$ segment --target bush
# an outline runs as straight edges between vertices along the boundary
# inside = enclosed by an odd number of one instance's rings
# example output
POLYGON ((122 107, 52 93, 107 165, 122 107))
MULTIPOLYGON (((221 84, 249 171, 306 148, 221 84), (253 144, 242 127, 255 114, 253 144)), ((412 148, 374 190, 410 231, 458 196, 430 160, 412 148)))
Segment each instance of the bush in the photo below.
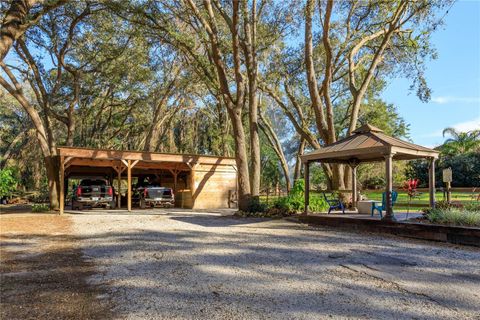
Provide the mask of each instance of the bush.
POLYGON ((365 188, 370 189, 379 189, 383 188, 386 184, 386 182, 384 178, 382 177, 375 176, 367 179, 363 182, 365 188))
POLYGON ((0 170, 0 198, 8 197, 12 195, 12 193, 16 190, 17 182, 16 178, 15 178, 13 170, 9 168, 5 168, 5 169, 0 170))
POLYGON ((468 203, 465 203, 463 206, 463 207, 466 211, 479 212, 480 212, 480 202, 472 202, 468 203))
MULTIPOLYGON (((451 168, 453 172, 453 176, 452 187, 479 187, 480 177, 480 152, 473 152, 451 156, 441 155, 439 161, 437 161, 435 173, 437 186, 442 186, 442 169, 451 168)), ((405 174, 408 178, 420 178, 420 183, 419 187, 428 187, 428 163, 424 160, 412 160, 414 161, 409 161, 406 167, 405 174)))
POLYGON ((251 200, 249 204, 248 209, 247 211, 251 213, 260 212, 264 212, 266 211, 268 207, 266 204, 262 203, 261 203, 259 198, 255 198, 251 200))
MULTIPOLYGON (((450 202, 450 203, 446 201, 437 201, 435 205, 435 209, 449 210, 452 209, 456 208, 459 209, 464 208, 464 205, 462 203, 458 202, 450 202)), ((427 213, 431 210, 432 210, 431 208, 427 208, 427 209, 422 210, 427 213)))
MULTIPOLYGON (((305 211, 304 210, 304 203, 305 183, 303 179, 298 179, 291 190, 290 194, 286 197, 279 198, 275 203, 273 207, 278 210, 282 210, 286 212, 291 214, 305 211)), ((317 212, 327 210, 328 206, 322 197, 310 197, 309 210, 317 212)))
POLYGON ((436 209, 431 209, 425 214, 428 220, 433 223, 438 223, 451 225, 470 226, 480 226, 480 211, 468 211, 464 209, 450 208, 452 209, 442 209, 434 208, 436 209))
MULTIPOLYGON (((235 215, 243 217, 286 217, 304 211, 304 196, 305 184, 303 178, 295 181, 293 188, 290 191, 289 196, 278 198, 270 208, 266 204, 256 200, 252 201, 248 209, 248 212, 239 212, 235 215)), ((317 212, 326 211, 328 206, 323 198, 312 195, 310 198, 309 210, 317 212)))
POLYGON ((33 204, 32 207, 32 212, 37 213, 46 212, 50 211, 50 208, 48 204, 33 204))

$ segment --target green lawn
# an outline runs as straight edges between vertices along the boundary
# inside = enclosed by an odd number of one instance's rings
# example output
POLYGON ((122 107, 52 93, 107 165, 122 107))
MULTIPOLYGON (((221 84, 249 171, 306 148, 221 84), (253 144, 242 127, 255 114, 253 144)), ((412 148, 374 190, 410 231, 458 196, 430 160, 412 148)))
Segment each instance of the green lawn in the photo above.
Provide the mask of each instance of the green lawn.
MULTIPOLYGON (((410 211, 420 211, 429 205, 429 196, 428 192, 423 192, 417 197, 413 199, 410 205, 410 211)), ((398 193, 397 204, 399 208, 403 211, 407 211, 408 197, 406 191, 400 190, 398 193)), ((473 201, 471 197, 472 193, 464 192, 452 192, 452 201, 467 202, 473 201)), ((382 190, 370 190, 368 191, 363 191, 362 194, 366 195, 369 200, 382 201, 382 190)), ((315 197, 323 197, 323 193, 316 191, 311 191, 310 194, 311 199, 315 197)), ((440 201, 445 200, 442 192, 436 192, 436 201, 440 201)), ((268 198, 268 204, 273 204, 278 197, 270 195, 268 198)), ((262 203, 267 203, 267 196, 261 196, 260 199, 262 203)))
MULTIPOLYGON (((467 192, 452 192, 452 200, 455 201, 468 202, 472 200, 471 197, 472 194, 467 192)), ((383 191, 380 190, 376 191, 367 191, 362 193, 367 195, 368 199, 375 200, 381 200, 383 191)), ((411 203, 428 203, 429 199, 429 195, 428 192, 422 192, 420 196, 413 199, 411 203)), ((408 203, 408 196, 406 191, 398 191, 398 196, 397 201, 400 203, 408 203)), ((442 192, 436 192, 436 200, 438 201, 445 200, 442 192)))
MULTIPOLYGON (((410 211, 420 211, 425 208, 429 206, 429 192, 422 192, 417 197, 413 198, 410 204, 410 211)), ((398 196, 396 204, 398 208, 402 208, 401 211, 407 210, 408 202, 408 195, 406 191, 400 190, 402 191, 398 191, 398 196)), ((472 202, 471 193, 465 192, 452 192, 452 201, 467 202, 472 202)), ((368 199, 372 200, 381 201, 382 197, 382 191, 378 190, 379 191, 368 191, 363 193, 367 195, 368 199)), ((436 201, 443 201, 447 199, 444 197, 443 192, 436 192, 436 201)))

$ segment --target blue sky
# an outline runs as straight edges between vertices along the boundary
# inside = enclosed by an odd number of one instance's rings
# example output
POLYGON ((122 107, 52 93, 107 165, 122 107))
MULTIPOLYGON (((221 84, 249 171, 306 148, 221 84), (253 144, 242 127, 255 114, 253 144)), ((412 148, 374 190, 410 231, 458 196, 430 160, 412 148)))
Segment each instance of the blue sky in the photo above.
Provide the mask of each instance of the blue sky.
POLYGON ((410 125, 410 136, 415 143, 427 146, 435 146, 443 143, 442 130, 446 127, 454 127, 459 130, 466 131, 480 128, 480 1, 476 0, 469 1, 461 0, 454 4, 444 20, 445 24, 433 34, 432 41, 438 52, 438 59, 432 61, 427 64, 426 77, 429 87, 433 90, 431 102, 423 104, 409 88, 411 81, 406 79, 392 79, 381 96, 388 102, 396 105, 400 114, 410 125))

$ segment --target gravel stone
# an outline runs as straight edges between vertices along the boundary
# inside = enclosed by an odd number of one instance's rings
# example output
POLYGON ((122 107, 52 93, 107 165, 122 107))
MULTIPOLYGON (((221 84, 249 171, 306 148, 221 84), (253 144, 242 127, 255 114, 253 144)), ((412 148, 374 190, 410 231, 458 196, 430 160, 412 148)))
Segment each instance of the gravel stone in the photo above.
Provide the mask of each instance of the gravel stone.
POLYGON ((113 312, 121 319, 315 319, 331 317, 341 319, 389 318, 394 319, 480 319, 480 249, 362 233, 356 233, 327 228, 312 227, 284 220, 272 220, 234 217, 188 211, 151 211, 147 214, 125 215, 99 214, 71 215, 76 236, 85 256, 96 265, 98 272, 87 280, 93 284, 105 286, 115 306, 113 312))

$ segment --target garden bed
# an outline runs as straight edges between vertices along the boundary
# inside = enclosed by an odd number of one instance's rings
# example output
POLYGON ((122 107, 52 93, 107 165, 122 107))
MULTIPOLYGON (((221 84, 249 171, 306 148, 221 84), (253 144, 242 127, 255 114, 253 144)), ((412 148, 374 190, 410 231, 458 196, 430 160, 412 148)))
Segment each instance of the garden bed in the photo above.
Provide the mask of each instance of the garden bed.
POLYGON ((480 227, 451 226, 413 222, 391 222, 379 220, 367 219, 357 219, 349 217, 308 215, 309 216, 299 216, 295 218, 299 221, 308 224, 335 227, 351 230, 368 231, 368 232, 389 234, 405 237, 425 240, 429 240, 480 247, 480 227))

